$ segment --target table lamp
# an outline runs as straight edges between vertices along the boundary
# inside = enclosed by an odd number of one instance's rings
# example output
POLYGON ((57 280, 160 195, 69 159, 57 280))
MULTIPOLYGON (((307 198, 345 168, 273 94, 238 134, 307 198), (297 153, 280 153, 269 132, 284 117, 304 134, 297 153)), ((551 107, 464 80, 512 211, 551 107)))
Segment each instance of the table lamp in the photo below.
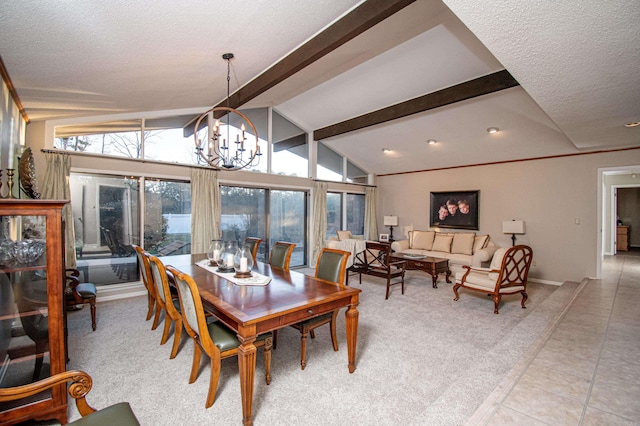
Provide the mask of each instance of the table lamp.
POLYGON ((504 234, 512 234, 511 238, 512 240, 512 246, 515 246, 516 237, 514 236, 517 234, 525 234, 525 221, 520 221, 512 220, 510 221, 503 221, 502 228, 504 234))
POLYGON ((384 216, 384 226, 388 226, 390 229, 390 236, 389 241, 393 242, 394 241, 393 234, 393 228, 394 226, 398 226, 398 217, 396 216, 384 216))

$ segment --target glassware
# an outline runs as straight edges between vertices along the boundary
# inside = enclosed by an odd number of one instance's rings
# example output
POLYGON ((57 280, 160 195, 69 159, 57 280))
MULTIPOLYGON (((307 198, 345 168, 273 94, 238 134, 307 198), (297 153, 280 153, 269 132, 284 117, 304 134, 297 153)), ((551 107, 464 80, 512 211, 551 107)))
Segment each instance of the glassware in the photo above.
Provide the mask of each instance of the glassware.
POLYGON ((254 262, 251 250, 248 245, 243 245, 243 247, 238 249, 234 257, 234 267, 236 271, 236 277, 247 277, 251 276, 251 269, 253 268, 254 262))
POLYGON ((224 250, 222 253, 222 257, 218 263, 218 272, 234 272, 234 258, 235 254, 238 249, 238 245, 237 241, 233 240, 224 243, 224 250))
POLYGON ((37 240, 24 240, 20 241, 15 241, 13 248, 13 254, 16 262, 23 265, 33 263, 39 259, 44 252, 45 248, 44 242, 37 240))
POLYGON ((208 252, 207 251, 207 256, 209 260, 209 264, 212 266, 217 266, 222 258, 222 254, 224 251, 224 242, 221 240, 212 240, 210 244, 208 252))

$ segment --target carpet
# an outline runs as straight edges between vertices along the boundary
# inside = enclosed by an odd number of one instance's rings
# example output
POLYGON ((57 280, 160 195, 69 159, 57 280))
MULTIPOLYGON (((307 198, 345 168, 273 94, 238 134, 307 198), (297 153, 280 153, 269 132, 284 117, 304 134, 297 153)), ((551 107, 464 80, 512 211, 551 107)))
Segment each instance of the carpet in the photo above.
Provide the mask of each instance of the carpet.
MULTIPOLYGON (((364 275, 361 286, 353 276, 349 284, 361 289, 357 353, 357 369, 353 375, 348 373, 345 333, 344 310, 340 312, 338 326, 339 353, 332 350, 328 326, 317 329, 315 339, 308 339, 306 370, 300 370, 300 333, 289 326, 279 331, 277 350, 272 353, 272 381, 268 387, 265 382, 262 350, 258 349, 253 409, 255 425, 321 425, 344 424, 369 425, 460 425, 465 423, 570 299, 578 284, 570 282, 560 286, 529 283, 527 309, 520 309, 520 295, 503 297, 499 315, 493 314, 493 300, 485 295, 461 289, 459 302, 453 302, 452 285, 439 281, 437 290, 431 287, 430 277, 419 271, 407 272, 405 295, 398 286, 392 287, 390 298, 385 300, 385 280, 364 275)), ((82 369, 93 376, 93 388, 87 399, 97 409, 122 401, 129 401, 142 425, 242 424, 238 368, 236 358, 223 360, 215 404, 209 409, 204 409, 210 373, 208 358, 204 357, 199 378, 194 384, 188 384, 194 344, 185 333, 176 359, 169 360, 173 334, 166 345, 159 346, 163 324, 151 332, 151 321, 146 322, 146 296, 99 303, 97 331, 92 332, 88 309, 68 313, 70 369, 82 369)), ((71 420, 79 417, 74 406, 70 410, 71 420)), ((304 273, 313 274, 312 269, 302 269, 304 273)))

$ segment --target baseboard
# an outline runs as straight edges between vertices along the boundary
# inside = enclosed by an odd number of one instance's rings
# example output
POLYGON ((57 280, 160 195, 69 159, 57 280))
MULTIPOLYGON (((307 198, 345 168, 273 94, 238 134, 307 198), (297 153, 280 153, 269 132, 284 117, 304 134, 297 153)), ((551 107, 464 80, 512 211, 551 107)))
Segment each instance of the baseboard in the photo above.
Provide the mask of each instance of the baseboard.
POLYGON ((148 293, 141 280, 136 282, 132 282, 121 284, 116 284, 97 286, 97 294, 98 292, 97 302, 102 302, 146 295, 148 293))
POLYGON ((551 285, 560 286, 564 283, 563 282, 559 282, 534 278, 528 278, 528 282, 534 282, 538 283, 551 285))

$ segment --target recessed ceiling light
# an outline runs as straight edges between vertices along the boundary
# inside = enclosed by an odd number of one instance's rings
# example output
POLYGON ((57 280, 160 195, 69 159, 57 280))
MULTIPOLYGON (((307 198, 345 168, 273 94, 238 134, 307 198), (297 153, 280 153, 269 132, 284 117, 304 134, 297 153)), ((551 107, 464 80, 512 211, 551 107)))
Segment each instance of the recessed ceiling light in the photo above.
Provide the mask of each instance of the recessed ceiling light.
POLYGON ((427 142, 430 145, 432 145, 436 143, 436 140, 432 139, 428 139, 427 142))
POLYGON ((382 152, 385 153, 390 153, 391 151, 391 149, 387 148, 382 148, 382 152))
POLYGON ((630 122, 625 124, 625 127, 633 127, 640 126, 640 122, 630 122))
POLYGON ((487 132, 491 134, 493 134, 499 132, 499 128, 495 127, 489 127, 488 129, 487 127, 487 132))

